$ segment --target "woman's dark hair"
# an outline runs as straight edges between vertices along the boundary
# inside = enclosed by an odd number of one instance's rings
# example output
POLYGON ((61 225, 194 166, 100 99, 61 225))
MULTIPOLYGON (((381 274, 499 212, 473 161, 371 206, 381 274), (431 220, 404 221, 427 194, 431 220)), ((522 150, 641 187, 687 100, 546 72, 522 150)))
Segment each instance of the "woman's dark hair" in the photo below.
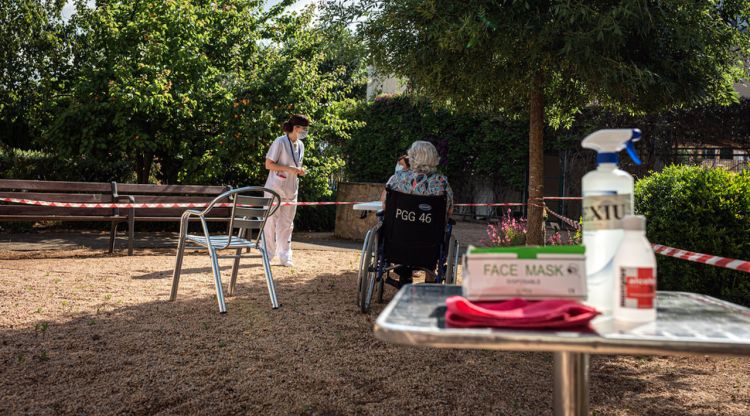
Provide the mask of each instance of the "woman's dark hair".
POLYGON ((289 117, 291 118, 283 124, 283 130, 288 133, 293 131, 294 126, 298 126, 307 127, 310 123, 307 117, 303 115, 299 114, 294 114, 289 117))

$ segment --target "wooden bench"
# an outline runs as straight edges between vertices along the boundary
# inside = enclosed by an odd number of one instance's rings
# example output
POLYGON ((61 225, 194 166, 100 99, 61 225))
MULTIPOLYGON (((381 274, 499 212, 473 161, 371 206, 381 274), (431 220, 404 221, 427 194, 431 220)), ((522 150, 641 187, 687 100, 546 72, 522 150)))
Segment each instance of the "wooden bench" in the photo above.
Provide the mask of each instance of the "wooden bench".
MULTIPOLYGON (((6 197, 56 202, 89 203, 178 203, 208 203, 217 196, 232 188, 228 186, 130 184, 112 182, 107 183, 69 182, 0 179, 0 197, 6 197)), ((135 222, 172 222, 179 221, 183 212, 189 208, 88 208, 56 207, 0 203, 0 221, 104 221, 112 223, 109 249, 110 253, 114 251, 115 238, 118 224, 122 222, 128 222, 128 254, 132 256, 135 222)), ((227 221, 230 215, 229 208, 215 208, 208 217, 209 221, 227 221)))
MULTIPOLYGON (((67 203, 100 203, 129 202, 130 198, 118 196, 116 183, 70 182, 0 179, 0 197, 67 203)), ((110 254, 114 251, 115 240, 117 225, 122 222, 126 222, 132 214, 127 209, 109 208, 82 208, 51 206, 41 206, 0 202, 0 221, 88 221, 111 222, 109 249, 110 254)), ((129 254, 132 254, 132 232, 128 244, 129 254)))

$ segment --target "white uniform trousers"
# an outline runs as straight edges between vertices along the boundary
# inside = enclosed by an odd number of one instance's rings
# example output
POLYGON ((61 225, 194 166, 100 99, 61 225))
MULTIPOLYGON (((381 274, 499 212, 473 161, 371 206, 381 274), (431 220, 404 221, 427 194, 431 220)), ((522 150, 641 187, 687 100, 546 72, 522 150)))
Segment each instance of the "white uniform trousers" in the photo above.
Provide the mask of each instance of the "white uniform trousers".
MULTIPOLYGON (((294 218, 296 214, 297 205, 282 205, 272 216, 267 219, 264 230, 264 234, 269 261, 277 255, 282 263, 291 262, 292 258, 291 240, 294 222, 294 218)), ((296 202, 296 200, 286 200, 282 199, 282 202, 296 202)))

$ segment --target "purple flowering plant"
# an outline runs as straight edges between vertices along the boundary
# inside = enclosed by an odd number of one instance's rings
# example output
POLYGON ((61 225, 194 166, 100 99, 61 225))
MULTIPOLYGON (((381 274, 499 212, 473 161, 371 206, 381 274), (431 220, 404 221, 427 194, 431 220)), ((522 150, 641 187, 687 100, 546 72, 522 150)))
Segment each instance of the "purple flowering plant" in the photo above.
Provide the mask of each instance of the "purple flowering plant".
MULTIPOLYGON (((524 245, 526 241, 527 227, 527 220, 524 218, 517 219, 512 216, 510 208, 501 218, 499 224, 488 224, 486 231, 489 239, 480 241, 487 247, 507 246, 513 246, 524 245)), ((546 245, 581 244, 580 227, 575 235, 571 236, 567 240, 563 240, 563 236, 557 231, 547 237, 546 241, 546 245)))
POLYGON ((511 215, 511 211, 509 208, 507 213, 502 216, 498 224, 488 224, 487 229, 488 239, 481 242, 490 247, 505 246, 513 246, 524 245, 526 241, 527 227, 527 220, 522 218, 517 219, 511 215))

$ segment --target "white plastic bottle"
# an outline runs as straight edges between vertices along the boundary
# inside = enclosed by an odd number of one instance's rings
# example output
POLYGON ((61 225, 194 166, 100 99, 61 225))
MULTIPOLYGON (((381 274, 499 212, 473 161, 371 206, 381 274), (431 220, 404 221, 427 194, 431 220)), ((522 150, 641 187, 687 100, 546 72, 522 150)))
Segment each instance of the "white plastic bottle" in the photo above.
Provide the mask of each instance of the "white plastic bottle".
POLYGON ((582 141, 582 147, 598 151, 597 168, 584 175, 582 182, 583 206, 583 243, 586 248, 587 303, 606 315, 612 314, 615 273, 612 262, 623 236, 621 219, 633 212, 633 197, 634 181, 632 176, 623 170, 618 169, 619 152, 626 148, 630 156, 636 164, 640 164, 632 144, 640 139, 641 133, 639 129, 606 129, 593 132, 582 141))
POLYGON ((618 276, 615 286, 613 299, 614 305, 613 318, 618 321, 637 322, 653 322, 656 318, 656 258, 651 245, 647 239, 645 233, 646 218, 639 215, 633 215, 623 218, 624 236, 614 260, 614 267, 618 276))

